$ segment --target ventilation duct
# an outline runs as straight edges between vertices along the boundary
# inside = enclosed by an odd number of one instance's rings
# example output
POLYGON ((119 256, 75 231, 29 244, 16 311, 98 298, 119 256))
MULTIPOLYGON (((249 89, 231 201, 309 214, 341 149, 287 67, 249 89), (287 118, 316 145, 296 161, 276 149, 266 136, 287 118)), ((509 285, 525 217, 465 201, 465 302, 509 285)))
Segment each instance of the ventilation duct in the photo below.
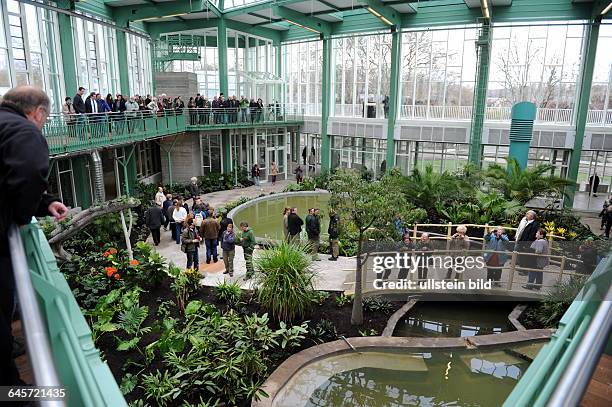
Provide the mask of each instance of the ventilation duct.
POLYGON ((101 203, 105 201, 105 193, 103 173, 102 160, 99 152, 96 150, 91 153, 90 159, 91 158, 93 173, 92 171, 93 181, 93 192, 94 196, 92 197, 94 203, 101 203))

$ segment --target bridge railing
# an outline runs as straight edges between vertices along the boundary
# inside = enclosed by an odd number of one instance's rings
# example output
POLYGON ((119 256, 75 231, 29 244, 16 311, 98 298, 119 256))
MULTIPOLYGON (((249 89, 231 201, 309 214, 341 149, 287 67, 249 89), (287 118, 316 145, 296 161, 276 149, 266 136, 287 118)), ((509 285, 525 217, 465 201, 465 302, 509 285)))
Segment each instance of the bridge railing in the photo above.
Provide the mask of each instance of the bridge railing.
POLYGON ((303 122, 303 110, 281 105, 265 106, 260 109, 250 108, 245 111, 238 109, 193 109, 189 108, 177 109, 167 109, 159 111, 141 110, 127 112, 112 112, 88 114, 51 114, 43 129, 43 134, 47 141, 51 155, 64 154, 145 140, 192 130, 200 130, 278 124, 290 124, 303 122))
MULTIPOLYGON (((101 407, 112 406, 127 407, 125 400, 107 364, 101 359, 99 350, 95 348, 91 336, 91 331, 63 275, 58 269, 55 259, 42 230, 35 221, 21 228, 21 233, 29 270, 29 274, 40 308, 42 320, 46 322, 46 335, 51 348, 51 355, 62 386, 66 388, 67 404, 72 407, 82 406, 101 407)), ((30 359, 38 359, 41 355, 29 354, 30 359)))
POLYGON ((609 336, 611 323, 612 301, 612 257, 609 257, 600 263, 560 321, 559 326, 549 343, 544 346, 504 403, 504 407, 574 406, 579 404, 609 336))

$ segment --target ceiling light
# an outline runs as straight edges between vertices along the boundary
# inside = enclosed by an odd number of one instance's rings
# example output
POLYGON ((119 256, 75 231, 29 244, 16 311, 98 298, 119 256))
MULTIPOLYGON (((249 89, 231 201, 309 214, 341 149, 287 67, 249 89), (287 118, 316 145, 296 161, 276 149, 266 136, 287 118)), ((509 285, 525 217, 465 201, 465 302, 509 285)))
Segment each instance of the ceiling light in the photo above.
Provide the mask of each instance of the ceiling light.
POLYGON ((145 18, 141 19, 133 20, 135 22, 140 22, 145 21, 156 20, 166 18, 182 16, 188 13, 176 13, 178 14, 174 14, 156 17, 145 18))
POLYGON ((393 26, 394 24, 374 9, 370 7, 367 7, 367 10, 372 14, 388 25, 393 26))
POLYGON ((602 10, 601 14, 602 16, 606 14, 606 13, 612 9, 612 2, 608 4, 607 7, 602 10))
POLYGON ((287 22, 297 26, 301 28, 305 29, 314 33, 320 34, 320 32, 316 30, 309 27, 305 26, 301 24, 288 19, 285 19, 287 22))

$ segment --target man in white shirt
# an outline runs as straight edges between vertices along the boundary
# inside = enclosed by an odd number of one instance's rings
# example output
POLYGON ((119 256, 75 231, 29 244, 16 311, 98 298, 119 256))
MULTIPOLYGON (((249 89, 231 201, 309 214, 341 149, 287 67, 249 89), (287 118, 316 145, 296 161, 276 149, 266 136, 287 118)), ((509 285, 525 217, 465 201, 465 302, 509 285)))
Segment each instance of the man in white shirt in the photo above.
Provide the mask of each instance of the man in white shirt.
POLYGON ((178 200, 174 208, 172 216, 175 222, 176 222, 175 226, 176 230, 176 244, 180 244, 180 242, 182 231, 182 227, 186 217, 187 217, 187 212, 183 205, 182 200, 178 200))

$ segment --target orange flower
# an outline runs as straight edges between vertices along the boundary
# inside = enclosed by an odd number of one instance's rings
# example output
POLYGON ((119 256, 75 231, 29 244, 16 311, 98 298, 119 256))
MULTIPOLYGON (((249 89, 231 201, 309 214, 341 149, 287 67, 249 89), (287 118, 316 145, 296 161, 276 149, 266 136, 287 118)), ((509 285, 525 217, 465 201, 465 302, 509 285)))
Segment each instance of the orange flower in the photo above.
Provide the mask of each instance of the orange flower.
POLYGON ((109 253, 115 255, 113 254, 117 254, 117 249, 115 248, 110 248, 108 251, 109 253))
POLYGON ((105 267, 105 270, 108 277, 112 277, 117 271, 118 270, 114 267, 105 267))
POLYGON ((131 266, 138 266, 140 264, 138 260, 134 259, 132 260, 130 260, 129 263, 131 266))
POLYGON ((111 256, 110 255, 109 251, 105 251, 103 254, 103 256, 107 258, 107 257, 111 256))
POLYGON ((114 277, 117 281, 118 280, 121 278, 120 273, 119 275, 118 273, 114 275, 114 277))

